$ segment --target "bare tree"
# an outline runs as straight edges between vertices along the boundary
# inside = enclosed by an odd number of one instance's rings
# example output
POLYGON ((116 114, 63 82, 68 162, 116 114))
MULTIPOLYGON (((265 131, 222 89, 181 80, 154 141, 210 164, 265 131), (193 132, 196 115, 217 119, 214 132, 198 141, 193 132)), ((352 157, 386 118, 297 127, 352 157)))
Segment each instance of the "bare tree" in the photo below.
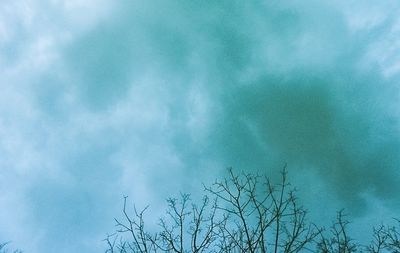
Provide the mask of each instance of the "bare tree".
POLYGON ((226 215, 226 222, 222 229, 221 243, 223 252, 297 252, 308 249, 308 245, 312 242, 320 232, 313 224, 307 222, 306 217, 307 211, 297 204, 297 200, 295 194, 295 189, 291 189, 290 185, 287 181, 286 167, 282 172, 281 177, 281 183, 273 185, 268 178, 250 174, 235 175, 232 169, 229 170, 229 177, 221 181, 217 181, 210 187, 206 187, 206 190, 222 202, 216 207, 226 215))
POLYGON ((321 233, 319 242, 317 244, 317 252, 324 253, 350 253, 357 252, 358 246, 349 235, 347 231, 348 226, 350 223, 346 218, 343 209, 337 213, 336 221, 332 225, 329 230, 327 236, 325 233, 321 233))
MULTIPOLYGON (((366 247, 366 251, 373 253, 384 253, 389 252, 396 253, 400 253, 400 235, 399 226, 394 226, 381 225, 378 227, 373 229, 373 239, 370 245, 366 247)), ((397 225, 400 225, 400 220, 395 219, 397 225)))
MULTIPOLYGON (((153 253, 162 252, 185 253, 281 253, 313 252, 318 253, 353 253, 357 252, 380 253, 400 253, 400 221, 396 220, 396 226, 389 226, 381 225, 373 229, 372 239, 370 245, 363 245, 354 241, 348 230, 349 222, 343 210, 339 211, 332 225, 327 229, 320 228, 307 220, 307 212, 298 202, 296 195, 296 189, 292 188, 287 179, 286 166, 281 173, 280 183, 273 184, 267 177, 249 173, 237 174, 230 168, 226 177, 216 181, 210 186, 204 186, 204 196, 201 201, 192 201, 190 194, 180 194, 179 198, 167 198, 167 207, 164 217, 160 218, 156 231, 146 229, 144 215, 148 207, 138 211, 134 205, 132 213, 127 210, 127 197, 124 197, 123 212, 123 219, 115 219, 117 229, 115 233, 106 237, 107 248, 106 253, 153 253)), ((6 253, 1 251, 4 245, 0 245, 0 253, 6 253)))
POLYGON ((108 236, 105 240, 108 246, 107 253, 119 253, 134 252, 143 253, 156 252, 154 240, 150 234, 146 231, 143 216, 148 207, 147 207, 140 211, 138 211, 134 205, 134 211, 132 215, 128 213, 127 208, 127 196, 124 197, 123 214, 124 220, 122 221, 115 219, 117 229, 116 233, 108 236), (124 237, 119 237, 123 234, 129 234, 130 238, 129 240, 125 240, 124 237))
POLYGON ((178 253, 189 252, 212 252, 212 249, 216 247, 216 240, 218 237, 218 229, 224 221, 216 219, 216 212, 217 208, 216 201, 212 201, 206 196, 203 197, 200 205, 193 203, 188 194, 181 194, 180 199, 171 198, 167 199, 168 207, 166 211, 166 216, 159 220, 159 224, 160 230, 152 234, 146 230, 143 217, 147 207, 139 212, 134 208, 133 214, 128 214, 126 207, 127 197, 124 198, 124 206, 123 210, 124 216, 124 220, 122 221, 115 219, 117 228, 116 233, 107 237, 105 240, 108 246, 107 252, 114 253, 138 252, 142 253, 157 252, 174 252, 178 253), (120 235, 128 234, 129 239, 120 235))
POLYGON ((216 248, 216 240, 218 237, 218 230, 225 220, 221 219, 217 219, 217 205, 216 200, 211 201, 208 197, 204 196, 200 205, 192 203, 189 206, 190 196, 187 194, 181 194, 180 200, 174 199, 168 199, 167 217, 161 219, 160 222, 161 232, 159 232, 158 239, 155 243, 161 251, 181 253, 186 252, 205 252, 206 250, 211 251, 216 248))
POLYGON ((124 200, 124 221, 116 220, 117 233, 106 238, 109 253, 120 252, 173 252, 177 253, 192 252, 251 252, 275 252, 293 253, 312 249, 312 244, 321 231, 306 219, 307 213, 305 209, 297 203, 296 190, 291 188, 287 180, 286 168, 282 171, 280 183, 273 185, 268 178, 250 174, 235 174, 232 169, 228 169, 228 176, 221 181, 217 181, 209 187, 204 187, 206 193, 199 205, 193 203, 189 194, 181 194, 179 199, 171 198, 167 200, 168 206, 165 217, 161 218, 159 224, 159 231, 152 233, 146 231, 143 216, 147 208, 139 212, 134 208, 133 214, 128 214, 126 207, 126 196, 124 200), (120 235, 129 235, 128 239, 120 235))
MULTIPOLYGON (((398 227, 394 226, 389 226, 391 227, 386 227, 386 230, 384 230, 383 235, 386 239, 384 244, 387 250, 391 251, 389 252, 394 252, 399 253, 400 251, 400 232, 398 227)), ((400 225, 400 220, 396 219, 398 225, 400 225)))

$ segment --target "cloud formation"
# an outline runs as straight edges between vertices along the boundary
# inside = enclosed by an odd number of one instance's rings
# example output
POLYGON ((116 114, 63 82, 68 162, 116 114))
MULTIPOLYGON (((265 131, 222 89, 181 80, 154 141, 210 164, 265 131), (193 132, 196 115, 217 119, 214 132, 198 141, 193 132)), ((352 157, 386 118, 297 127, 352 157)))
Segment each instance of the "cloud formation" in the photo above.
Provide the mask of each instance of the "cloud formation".
POLYGON ((96 252, 102 249, 102 239, 112 226, 112 218, 119 213, 121 195, 128 194, 140 204, 162 205, 158 201, 181 190, 192 190, 203 181, 212 180, 230 165, 241 170, 277 172, 286 161, 295 184, 309 192, 324 188, 324 196, 304 196, 310 204, 317 198, 326 205, 343 206, 363 218, 376 211, 378 201, 392 211, 396 207, 395 198, 398 191, 400 140, 399 136, 398 81, 399 20, 395 14, 400 6, 396 1, 370 2, 278 1, 220 1, 211 3, 202 1, 122 1, 117 3, 108 1, 29 1, 24 3, 6 2, 0 11, 2 96, 0 107, 0 190, 7 193, 0 197, 1 212, 0 217, 0 239, 13 240, 28 252, 96 252), (305 183, 311 178, 315 180, 313 185, 305 183))

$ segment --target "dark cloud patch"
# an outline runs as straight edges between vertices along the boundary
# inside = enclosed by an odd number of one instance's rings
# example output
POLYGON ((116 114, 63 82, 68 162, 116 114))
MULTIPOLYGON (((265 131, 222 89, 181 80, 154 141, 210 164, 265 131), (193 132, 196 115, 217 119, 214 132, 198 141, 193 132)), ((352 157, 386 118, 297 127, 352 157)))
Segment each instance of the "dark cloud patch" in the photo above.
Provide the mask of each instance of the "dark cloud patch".
MULTIPOLYGON (((240 166, 257 168, 276 166, 276 160, 286 161, 294 167, 314 170, 329 187, 341 199, 354 211, 360 211, 364 206, 362 194, 372 192, 381 198, 393 198, 398 190, 396 169, 399 165, 397 159, 399 147, 398 134, 394 130, 397 124, 390 124, 394 119, 384 101, 379 100, 379 94, 372 88, 356 79, 347 80, 345 88, 333 78, 316 78, 298 74, 288 77, 268 78, 234 90, 226 101, 227 109, 225 119, 230 124, 224 124, 223 132, 220 144, 227 161, 236 157, 243 161, 240 166), (355 94, 350 93, 356 86, 359 91, 355 94), (267 154, 259 156, 263 151, 267 154)), ((373 85, 384 85, 384 81, 372 78, 373 85)), ((385 97, 390 100, 390 96, 385 97)))
POLYGON ((67 63, 77 72, 77 85, 88 105, 96 109, 107 107, 124 98, 131 85, 131 80, 138 78, 150 69, 160 79, 164 80, 170 97, 165 104, 174 128, 171 134, 176 149, 189 170, 202 159, 214 159, 227 166, 258 169, 269 167, 279 168, 286 161, 294 167, 312 170, 343 202, 358 211, 364 208, 363 194, 372 193, 381 198, 392 200, 398 189, 396 183, 400 143, 398 133, 398 121, 393 106, 397 99, 392 90, 398 91, 391 84, 396 79, 387 79, 376 65, 363 62, 371 47, 392 23, 370 29, 358 31, 352 31, 345 17, 337 5, 318 2, 311 3, 262 1, 251 2, 225 1, 210 3, 200 1, 138 2, 123 3, 115 21, 106 20, 92 31, 75 40, 67 52, 69 56, 67 63), (200 146, 193 140, 187 121, 192 113, 186 106, 192 102, 185 99, 195 83, 204 90, 216 111, 210 114, 209 142, 200 146))

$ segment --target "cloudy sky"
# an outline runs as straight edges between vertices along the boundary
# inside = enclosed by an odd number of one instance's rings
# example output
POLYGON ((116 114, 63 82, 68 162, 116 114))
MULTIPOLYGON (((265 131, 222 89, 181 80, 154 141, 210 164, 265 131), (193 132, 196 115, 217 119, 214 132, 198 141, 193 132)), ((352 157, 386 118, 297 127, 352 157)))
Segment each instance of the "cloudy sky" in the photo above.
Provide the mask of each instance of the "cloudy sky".
POLYGON ((0 9, 0 241, 12 241, 12 245, 32 253, 102 252, 105 245, 101 240, 114 229, 113 218, 120 214, 124 194, 139 205, 150 204, 155 210, 162 209, 165 198, 183 191, 193 192, 202 188, 201 184, 223 175, 226 168, 232 166, 238 170, 264 172, 274 177, 286 162, 292 182, 299 188, 302 199, 314 220, 331 220, 338 209, 345 208, 354 221, 355 234, 361 234, 373 224, 390 219, 399 210, 398 193, 400 189, 400 99, 400 4, 397 0, 373 1, 270 0, 258 1, 223 0, 217 1, 153 0, 1 0, 0 9))

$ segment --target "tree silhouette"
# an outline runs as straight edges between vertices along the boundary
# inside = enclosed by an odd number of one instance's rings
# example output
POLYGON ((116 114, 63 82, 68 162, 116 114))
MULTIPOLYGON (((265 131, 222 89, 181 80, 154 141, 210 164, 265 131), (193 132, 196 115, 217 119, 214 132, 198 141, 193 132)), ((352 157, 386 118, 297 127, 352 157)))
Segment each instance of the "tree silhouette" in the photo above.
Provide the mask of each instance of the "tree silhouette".
POLYGON ((307 223, 306 216, 307 212, 304 208, 298 205, 294 190, 287 181, 287 174, 286 169, 283 170, 280 184, 273 185, 268 178, 250 174, 235 175, 230 168, 228 178, 216 182, 209 188, 206 187, 206 191, 212 194, 220 201, 216 208, 220 210, 226 215, 226 221, 221 229, 222 231, 221 241, 223 242, 223 252, 276 252, 297 252, 307 248, 308 244, 311 243, 320 232, 313 224, 307 223))
POLYGON ((221 180, 217 180, 209 186, 204 186, 204 195, 201 201, 192 201, 190 194, 180 194, 179 198, 167 198, 167 207, 164 217, 159 218, 158 229, 148 230, 145 224, 144 215, 148 207, 138 211, 134 205, 133 212, 128 212, 127 203, 127 197, 124 197, 123 214, 123 219, 115 219, 117 230, 105 239, 107 246, 106 253, 155 253, 159 252, 192 253, 210 252, 215 253, 289 253, 304 252, 327 253, 353 253, 357 252, 380 253, 400 253, 400 231, 397 226, 388 226, 382 225, 373 229, 371 243, 366 246, 356 242, 350 235, 348 231, 349 222, 343 210, 339 211, 336 218, 330 228, 324 229, 308 221, 307 212, 298 202, 296 195, 296 191, 287 180, 286 166, 281 173, 280 182, 274 185, 267 177, 249 173, 236 174, 232 169, 228 170, 227 176, 221 180))
POLYGON ((357 244, 353 242, 353 239, 348 235, 347 228, 350 222, 345 218, 346 216, 342 210, 337 213, 336 221, 332 225, 329 230, 327 236, 323 231, 320 235, 320 239, 317 243, 317 252, 326 253, 350 253, 357 252, 357 244))
POLYGON ((400 232, 399 230, 400 220, 396 219, 395 219, 397 223, 397 226, 389 226, 381 225, 378 227, 373 229, 373 239, 371 243, 367 248, 368 251, 372 253, 391 252, 395 253, 399 253, 400 251, 400 232))
POLYGON ((228 177, 214 183, 210 187, 204 186, 205 194, 199 206, 193 202, 188 194, 181 194, 179 199, 171 198, 167 200, 168 207, 166 211, 166 216, 159 220, 159 230, 152 233, 146 230, 143 215, 147 207, 139 212, 135 207, 132 214, 127 213, 127 197, 124 197, 123 220, 116 219, 117 232, 105 238, 108 245, 107 252, 174 252, 178 253, 191 252, 280 252, 288 253, 301 251, 307 248, 322 231, 313 224, 307 222, 305 209, 297 204, 296 192, 287 181, 287 173, 285 168, 281 175, 281 182, 273 185, 268 178, 251 174, 243 174, 237 175, 229 168, 228 177))

